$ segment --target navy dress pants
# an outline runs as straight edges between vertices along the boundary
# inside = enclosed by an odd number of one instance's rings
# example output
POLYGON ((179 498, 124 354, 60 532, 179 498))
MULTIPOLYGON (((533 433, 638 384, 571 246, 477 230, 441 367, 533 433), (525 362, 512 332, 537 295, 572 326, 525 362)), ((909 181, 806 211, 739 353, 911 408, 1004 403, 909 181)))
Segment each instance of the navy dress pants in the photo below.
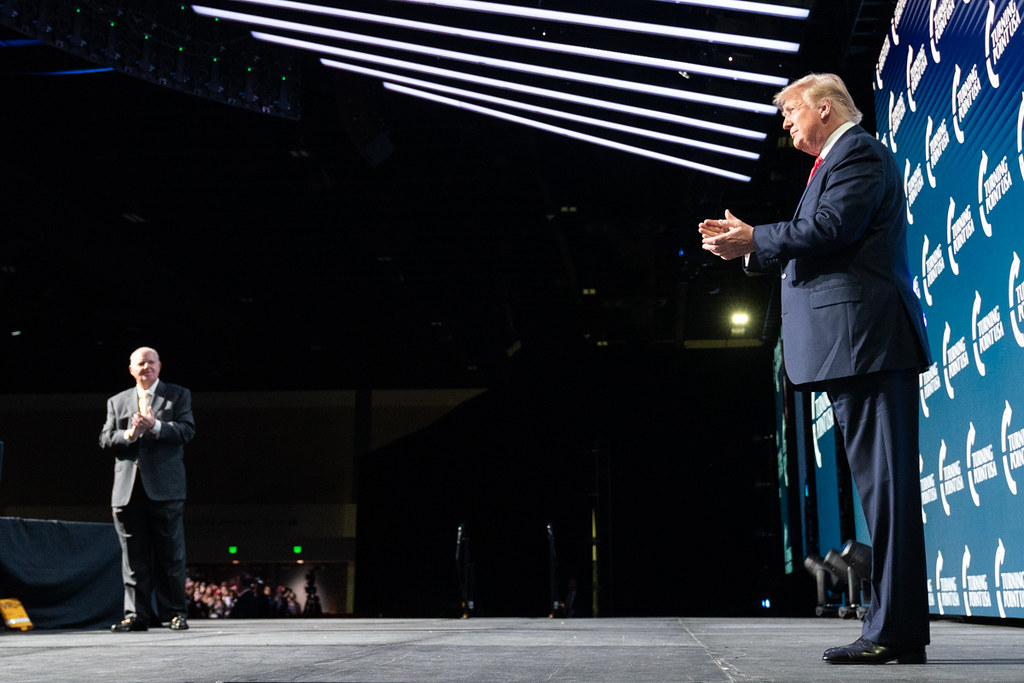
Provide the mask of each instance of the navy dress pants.
POLYGON ((920 490, 918 427, 919 415, 917 369, 879 372, 826 381, 823 386, 832 404, 871 536, 872 556, 872 600, 863 622, 862 635, 874 642, 892 646, 921 646, 929 643, 929 620, 926 559, 920 490))

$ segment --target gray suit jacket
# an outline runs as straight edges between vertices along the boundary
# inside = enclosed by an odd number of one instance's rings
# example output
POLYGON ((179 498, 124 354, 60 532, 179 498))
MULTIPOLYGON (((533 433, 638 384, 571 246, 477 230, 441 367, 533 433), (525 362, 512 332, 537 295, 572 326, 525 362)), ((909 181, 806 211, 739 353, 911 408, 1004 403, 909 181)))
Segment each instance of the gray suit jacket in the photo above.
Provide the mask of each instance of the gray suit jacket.
POLYGON ((786 371, 792 382, 799 385, 886 370, 923 369, 931 362, 921 305, 912 288, 906 249, 906 207, 901 175, 891 153, 859 125, 842 134, 808 184, 792 221, 756 226, 754 233, 755 251, 747 268, 755 270, 770 266, 781 269, 782 334, 786 371))
POLYGON ((130 443, 124 438, 132 416, 138 409, 138 400, 135 386, 108 398, 106 420, 99 438, 100 447, 113 449, 115 458, 114 480, 111 497, 112 508, 127 505, 131 498, 133 486, 138 472, 146 494, 154 501, 181 500, 186 499, 186 483, 184 461, 184 445, 191 441, 195 432, 190 390, 161 381, 157 384, 152 407, 156 418, 162 422, 159 439, 150 432, 130 443))

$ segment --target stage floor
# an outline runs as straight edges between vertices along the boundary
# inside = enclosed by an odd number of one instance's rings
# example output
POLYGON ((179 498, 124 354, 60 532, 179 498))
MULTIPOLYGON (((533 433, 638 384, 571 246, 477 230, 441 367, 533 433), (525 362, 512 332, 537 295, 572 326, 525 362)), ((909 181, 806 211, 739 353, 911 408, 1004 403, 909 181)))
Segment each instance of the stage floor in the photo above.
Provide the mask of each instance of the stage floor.
POLYGON ((1024 681, 1024 629, 942 621, 933 622, 928 665, 832 666, 819 661, 824 648, 857 639, 860 622, 831 619, 726 619, 680 618, 548 620, 544 619, 475 618, 466 620, 388 619, 194 620, 189 631, 152 630, 144 633, 115 634, 103 631, 63 631, 5 632, 0 635, 0 679, 13 682, 154 681, 169 683, 184 681, 291 681, 295 682, 556 681, 617 682, 652 681, 1024 681))

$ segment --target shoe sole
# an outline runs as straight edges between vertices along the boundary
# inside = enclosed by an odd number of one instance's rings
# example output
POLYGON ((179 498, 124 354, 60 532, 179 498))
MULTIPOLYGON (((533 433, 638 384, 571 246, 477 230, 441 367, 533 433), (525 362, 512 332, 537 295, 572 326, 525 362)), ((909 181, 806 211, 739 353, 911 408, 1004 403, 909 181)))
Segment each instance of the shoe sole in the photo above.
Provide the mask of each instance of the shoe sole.
POLYGON ((927 659, 926 652, 922 651, 901 654, 891 659, 879 659, 859 658, 837 659, 833 660, 823 659, 826 663, 837 665, 878 665, 893 662, 897 664, 907 664, 911 665, 918 664, 927 664, 927 659))

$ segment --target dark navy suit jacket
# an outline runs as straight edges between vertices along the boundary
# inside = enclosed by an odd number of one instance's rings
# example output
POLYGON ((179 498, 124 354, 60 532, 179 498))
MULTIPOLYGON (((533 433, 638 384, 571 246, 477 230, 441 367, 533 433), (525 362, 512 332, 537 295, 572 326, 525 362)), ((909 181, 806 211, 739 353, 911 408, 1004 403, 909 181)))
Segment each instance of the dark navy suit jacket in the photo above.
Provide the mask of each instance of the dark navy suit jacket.
POLYGON ((791 221, 756 226, 753 235, 755 250, 747 264, 748 271, 778 267, 781 271, 782 334, 786 371, 792 383, 800 385, 886 370, 926 368, 931 362, 921 305, 912 288, 906 249, 906 207, 902 179, 892 153, 859 125, 842 133, 808 185, 791 221))
POLYGON ((186 484, 184 460, 184 446, 193 438, 195 430, 190 391, 186 388, 160 381, 156 388, 152 407, 156 418, 162 422, 159 439, 150 431, 130 444, 125 437, 132 415, 138 411, 137 392, 135 386, 108 398, 106 420, 99 438, 100 447, 114 449, 115 469, 111 500, 112 507, 125 506, 130 502, 137 471, 141 473, 141 481, 147 495, 154 501, 181 500, 186 499, 186 484))

